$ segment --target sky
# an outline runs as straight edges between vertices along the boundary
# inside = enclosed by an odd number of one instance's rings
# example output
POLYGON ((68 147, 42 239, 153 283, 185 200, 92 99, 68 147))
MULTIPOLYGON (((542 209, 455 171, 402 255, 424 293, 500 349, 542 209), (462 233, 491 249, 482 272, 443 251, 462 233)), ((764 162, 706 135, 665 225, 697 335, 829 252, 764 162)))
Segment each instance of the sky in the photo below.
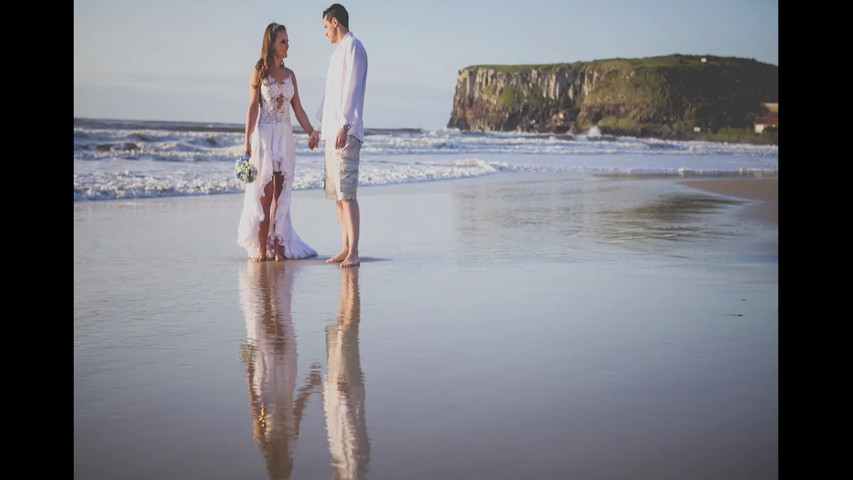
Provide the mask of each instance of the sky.
MULTIPOLYGON (((371 0, 342 0, 349 13, 351 32, 364 43, 369 62, 364 115, 366 128, 444 128, 450 117, 458 72, 470 65, 567 63, 614 58, 637 58, 675 54, 727 56, 749 58, 778 66, 778 0, 620 0, 590 1, 556 0, 493 1, 475 0, 385 1, 371 0)), ((322 95, 329 58, 334 48, 324 35, 322 13, 333 2, 328 0, 74 0, 74 118, 180 121, 245 124, 249 101, 249 81, 252 68, 260 56, 264 28, 272 21, 286 25, 291 46, 285 65, 295 71, 301 102, 313 123, 322 95)))

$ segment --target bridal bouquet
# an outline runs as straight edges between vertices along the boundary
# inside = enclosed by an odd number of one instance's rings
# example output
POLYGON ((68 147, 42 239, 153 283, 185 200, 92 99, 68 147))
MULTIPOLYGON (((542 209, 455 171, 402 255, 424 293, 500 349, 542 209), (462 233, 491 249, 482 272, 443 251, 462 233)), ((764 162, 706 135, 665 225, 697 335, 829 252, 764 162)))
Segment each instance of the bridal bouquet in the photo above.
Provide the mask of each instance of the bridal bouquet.
POLYGON ((252 183, 254 180, 257 172, 254 166, 249 161, 250 155, 246 154, 240 159, 238 159, 235 165, 235 175, 238 180, 245 184, 252 183))

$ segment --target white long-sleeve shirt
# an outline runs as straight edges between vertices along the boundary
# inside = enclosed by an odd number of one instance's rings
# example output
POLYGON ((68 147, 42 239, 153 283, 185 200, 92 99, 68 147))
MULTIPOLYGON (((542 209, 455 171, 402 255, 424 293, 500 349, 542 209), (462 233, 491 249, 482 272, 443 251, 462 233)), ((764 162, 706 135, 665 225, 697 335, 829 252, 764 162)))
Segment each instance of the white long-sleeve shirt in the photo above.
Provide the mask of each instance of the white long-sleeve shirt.
POLYGON ((346 124, 350 124, 349 134, 364 142, 363 108, 367 76, 368 60, 366 52, 361 42, 353 36, 352 32, 348 32, 338 44, 330 59, 326 81, 324 96, 320 104, 317 115, 321 139, 334 139, 341 128, 346 124))

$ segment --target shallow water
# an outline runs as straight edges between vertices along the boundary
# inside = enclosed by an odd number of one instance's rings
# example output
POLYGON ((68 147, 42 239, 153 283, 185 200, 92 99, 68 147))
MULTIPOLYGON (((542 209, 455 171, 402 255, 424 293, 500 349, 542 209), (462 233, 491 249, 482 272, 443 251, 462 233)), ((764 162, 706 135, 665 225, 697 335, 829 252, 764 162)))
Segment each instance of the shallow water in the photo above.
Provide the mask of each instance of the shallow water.
POLYGON ((683 187, 671 179, 624 180, 571 175, 556 181, 542 176, 509 175, 433 185, 377 187, 361 190, 363 266, 347 271, 321 261, 337 251, 339 237, 333 207, 316 192, 294 192, 293 216, 299 235, 322 253, 320 259, 252 264, 234 241, 241 200, 238 195, 75 204, 74 457, 77 478, 295 478, 778 478, 778 265, 775 252, 757 249, 757 241, 776 234, 733 216, 742 202, 683 187))

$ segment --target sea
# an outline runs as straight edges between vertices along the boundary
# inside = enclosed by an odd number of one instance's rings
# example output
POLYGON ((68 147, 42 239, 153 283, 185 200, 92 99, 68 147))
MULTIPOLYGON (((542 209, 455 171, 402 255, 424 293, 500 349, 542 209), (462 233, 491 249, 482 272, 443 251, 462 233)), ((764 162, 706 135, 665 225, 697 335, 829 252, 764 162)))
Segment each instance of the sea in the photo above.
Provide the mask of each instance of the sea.
MULTIPOLYGON (((661 175, 684 176, 729 175, 757 176, 778 174, 778 146, 699 141, 685 141, 603 135, 594 127, 588 131, 573 135, 508 132, 465 132, 454 129, 431 129, 411 128, 381 129, 367 128, 361 154, 359 185, 401 184, 520 172, 570 172, 595 175, 661 175)), ((243 156, 244 124, 226 123, 121 120, 76 118, 74 122, 74 201, 102 201, 141 198, 242 193, 244 187, 234 175, 235 162, 243 156)), ((296 128, 296 155, 295 190, 323 189, 323 161, 322 149, 308 150, 308 135, 296 128)))

